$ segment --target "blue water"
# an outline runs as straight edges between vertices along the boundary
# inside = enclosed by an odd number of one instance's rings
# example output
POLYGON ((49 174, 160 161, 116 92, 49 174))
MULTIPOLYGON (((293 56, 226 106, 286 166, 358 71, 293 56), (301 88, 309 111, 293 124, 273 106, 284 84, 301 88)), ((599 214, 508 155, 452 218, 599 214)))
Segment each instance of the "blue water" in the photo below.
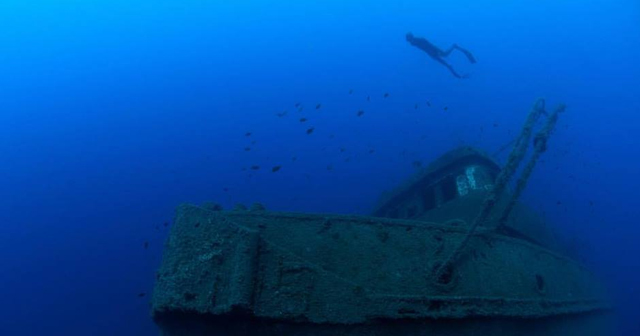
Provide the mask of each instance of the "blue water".
POLYGON ((149 315, 149 297, 174 207, 182 202, 216 201, 227 207, 260 202, 272 210, 368 214, 380 193, 402 181, 414 171, 413 161, 428 162, 454 146, 471 145, 493 152, 515 136, 535 98, 546 97, 549 108, 564 101, 568 107, 522 199, 544 215, 579 258, 607 282, 617 307, 618 335, 639 335, 640 234, 638 201, 640 186, 640 3, 636 0, 552 1, 548 0, 496 1, 139 1, 3 0, 0 9, 0 335, 158 335, 149 315), (460 80, 404 40, 408 30, 445 49, 454 42, 472 51, 479 62, 470 66, 462 54, 454 52, 448 60, 471 78, 460 80))

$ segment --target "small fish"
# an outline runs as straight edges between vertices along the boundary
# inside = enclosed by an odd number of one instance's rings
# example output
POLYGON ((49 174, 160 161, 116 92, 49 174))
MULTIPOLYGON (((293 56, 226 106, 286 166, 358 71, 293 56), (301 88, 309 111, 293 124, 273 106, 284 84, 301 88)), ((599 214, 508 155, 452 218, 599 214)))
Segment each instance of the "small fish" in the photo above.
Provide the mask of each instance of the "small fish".
POLYGON ((251 136, 252 134, 252 132, 246 132, 245 135, 247 137, 251 136))
POLYGON ((313 133, 314 131, 314 127, 310 127, 312 128, 307 129, 306 134, 309 135, 313 133))
POLYGON ((137 297, 142 298, 146 296, 146 293, 145 292, 141 292, 137 294, 137 297))
POLYGON ((341 153, 345 152, 347 150, 343 147, 341 147, 340 150, 341 153))
POLYGON ((288 112, 287 111, 283 111, 275 114, 279 117, 283 117, 286 116, 288 112))
POLYGON ((412 162, 412 166, 415 168, 421 168, 422 166, 422 162, 417 160, 412 162))
POLYGON ((388 98, 389 97, 389 93, 385 93, 383 97, 386 98, 388 98))
POLYGON ((275 165, 277 166, 272 167, 271 171, 274 172, 276 172, 280 170, 281 168, 281 166, 279 165, 275 165))
POLYGON ((320 109, 322 105, 319 103, 318 103, 315 108, 316 110, 320 109))
POLYGON ((556 204, 558 205, 562 205, 562 202, 561 201, 557 201, 556 204))
POLYGON ((164 227, 168 227, 169 226, 169 222, 167 221, 166 220, 163 224, 164 227))
POLYGON ((350 162, 351 158, 352 157, 348 157, 344 159, 344 162, 350 162))
POLYGON ((144 247, 144 249, 148 249, 149 246, 149 242, 147 241, 145 241, 143 245, 144 247))
POLYGON ((301 103, 297 102, 297 104, 296 102, 294 106, 297 108, 300 107, 301 103))
POLYGON ((418 109, 418 105, 417 102, 414 106, 414 109, 418 109))
POLYGON ((358 118, 359 117, 363 115, 364 113, 364 111, 363 110, 359 110, 357 113, 358 118))
POLYGON ((429 107, 431 107, 431 103, 428 101, 427 100, 426 105, 429 107))
POLYGON ((250 142, 252 143, 250 144, 255 145, 257 141, 255 140, 254 140, 250 142))
POLYGON ((367 96, 367 101, 370 101, 370 96, 367 96))
POLYGON ((334 134, 330 134, 329 138, 332 139, 336 138, 335 137, 335 135, 334 134))
POLYGON ((327 165, 326 170, 331 171, 333 170, 333 166, 331 165, 327 165))
POLYGON ((493 123, 493 127, 496 128, 494 127, 498 127, 498 123, 493 123))
POLYGON ((300 122, 304 123, 305 122, 309 119, 302 117, 304 118, 300 118, 299 121, 300 122))
POLYGON ((260 168, 260 166, 258 165, 253 165, 249 168, 251 168, 251 170, 259 170, 260 168))
POLYGON ((375 152, 375 150, 373 149, 371 149, 367 152, 370 154, 376 153, 375 152))
POLYGON ((298 112, 302 112, 304 108, 303 107, 299 107, 298 110, 298 112))
POLYGON ((292 162, 295 162, 297 160, 297 156, 293 156, 292 158, 292 162))
POLYGON ((349 94, 352 94, 353 93, 353 89, 350 89, 349 92, 349 94))
POLYGON ((245 146, 244 151, 250 151, 251 149, 251 147, 246 147, 245 146))
POLYGON ((446 106, 442 109, 445 111, 449 110, 448 109, 448 107, 446 106))

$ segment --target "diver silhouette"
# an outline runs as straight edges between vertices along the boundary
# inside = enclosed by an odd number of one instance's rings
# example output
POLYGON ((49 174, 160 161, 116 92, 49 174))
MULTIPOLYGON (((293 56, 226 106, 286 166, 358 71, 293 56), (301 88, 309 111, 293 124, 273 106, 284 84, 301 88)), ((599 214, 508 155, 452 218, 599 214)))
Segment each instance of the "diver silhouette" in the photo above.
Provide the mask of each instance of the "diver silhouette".
POLYGON ((455 44, 445 51, 441 50, 426 39, 418 37, 414 37, 413 33, 406 33, 406 39, 411 45, 416 47, 424 51, 432 58, 446 67, 455 77, 460 78, 467 78, 469 75, 461 75, 456 72, 450 64, 446 62, 443 58, 448 56, 453 50, 457 50, 461 52, 468 58, 469 62, 473 64, 476 63, 476 60, 472 54, 467 50, 455 44))

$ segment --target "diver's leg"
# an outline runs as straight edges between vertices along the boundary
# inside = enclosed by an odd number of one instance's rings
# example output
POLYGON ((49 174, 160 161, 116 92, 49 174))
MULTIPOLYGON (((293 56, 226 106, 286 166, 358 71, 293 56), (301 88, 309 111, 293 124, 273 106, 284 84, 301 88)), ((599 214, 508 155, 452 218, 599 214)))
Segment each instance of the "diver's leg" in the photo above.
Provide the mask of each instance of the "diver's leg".
POLYGON ((454 44, 447 49, 447 50, 439 52, 442 57, 447 57, 454 49, 458 48, 457 44, 454 44))
POLYGON ((443 60, 439 58, 433 58, 441 64, 445 66, 456 78, 464 78, 467 76, 462 76, 455 71, 452 66, 443 60))
POLYGON ((474 57, 471 53, 471 52, 466 49, 460 47, 456 44, 455 43, 452 47, 452 49, 454 48, 465 54, 466 57, 468 58, 469 62, 474 64, 476 63, 476 59, 474 57))
POLYGON ((468 59, 470 63, 476 63, 476 60, 472 54, 468 50, 461 47, 456 44, 454 44, 446 50, 445 51, 441 51, 440 55, 443 57, 447 57, 452 51, 457 49, 458 50, 464 54, 468 59))

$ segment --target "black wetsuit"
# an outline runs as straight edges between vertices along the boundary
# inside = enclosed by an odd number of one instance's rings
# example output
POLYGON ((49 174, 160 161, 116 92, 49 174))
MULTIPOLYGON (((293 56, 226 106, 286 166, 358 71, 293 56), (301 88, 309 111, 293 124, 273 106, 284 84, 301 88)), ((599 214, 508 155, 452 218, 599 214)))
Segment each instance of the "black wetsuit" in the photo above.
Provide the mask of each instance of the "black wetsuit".
POLYGON ((458 50, 464 54, 468 59, 472 63, 476 63, 476 61, 472 54, 467 50, 460 47, 456 44, 453 44, 450 48, 445 51, 442 50, 437 47, 424 38, 414 37, 410 32, 406 36, 406 40, 412 45, 424 51, 432 58, 446 67, 455 77, 460 78, 466 78, 466 75, 461 75, 456 72, 451 65, 446 62, 443 58, 448 56, 453 50, 458 50))

